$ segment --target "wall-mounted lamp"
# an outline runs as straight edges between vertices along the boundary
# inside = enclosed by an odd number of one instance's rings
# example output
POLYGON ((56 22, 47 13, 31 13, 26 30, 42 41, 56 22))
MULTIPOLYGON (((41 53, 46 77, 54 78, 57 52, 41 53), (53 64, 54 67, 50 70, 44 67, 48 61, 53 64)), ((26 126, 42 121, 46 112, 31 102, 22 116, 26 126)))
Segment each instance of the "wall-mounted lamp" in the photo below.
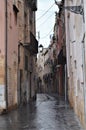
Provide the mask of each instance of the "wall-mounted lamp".
POLYGON ((55 4, 60 8, 64 9, 68 9, 67 10, 77 14, 83 15, 84 14, 83 7, 81 5, 77 6, 64 6, 63 7, 62 2, 58 2, 55 0, 55 4))
POLYGON ((39 46, 39 52, 42 52, 43 50, 43 45, 41 43, 39 46))

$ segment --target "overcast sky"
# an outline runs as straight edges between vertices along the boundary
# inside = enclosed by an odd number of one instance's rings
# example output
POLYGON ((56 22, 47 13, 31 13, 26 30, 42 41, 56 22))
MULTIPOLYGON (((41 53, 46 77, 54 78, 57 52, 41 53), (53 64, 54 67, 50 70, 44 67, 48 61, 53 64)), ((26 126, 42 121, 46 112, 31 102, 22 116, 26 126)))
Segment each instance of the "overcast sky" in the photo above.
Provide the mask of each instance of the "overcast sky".
POLYGON ((39 46, 41 43, 44 47, 48 47, 48 46, 50 42, 50 35, 54 34, 53 33, 53 29, 55 21, 55 12, 58 11, 58 7, 54 4, 54 0, 38 0, 38 9, 36 13, 36 35, 38 40, 38 31, 40 33, 39 46))

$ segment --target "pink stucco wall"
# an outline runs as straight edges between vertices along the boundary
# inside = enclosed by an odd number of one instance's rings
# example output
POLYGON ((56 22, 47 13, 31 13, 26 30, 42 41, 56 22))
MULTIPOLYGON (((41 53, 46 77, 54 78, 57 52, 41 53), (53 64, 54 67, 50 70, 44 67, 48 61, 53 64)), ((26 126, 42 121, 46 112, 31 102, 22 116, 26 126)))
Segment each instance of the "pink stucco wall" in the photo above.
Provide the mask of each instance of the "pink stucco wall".
POLYGON ((1 0, 0 3, 0 110, 5 109, 6 105, 5 98, 5 4, 4 0, 1 0))
POLYGON ((62 44, 63 40, 62 37, 63 39, 62 35, 63 37, 62 30, 63 30, 62 26, 62 22, 59 18, 58 25, 58 33, 57 31, 58 35, 58 42, 57 47, 58 55, 61 49, 62 49, 62 44))
POLYGON ((17 104, 17 78, 18 62, 18 29, 17 22, 15 16, 15 11, 13 9, 13 0, 9 0, 8 3, 7 7, 8 9, 8 32, 7 30, 8 34, 8 38, 7 49, 7 58, 8 74, 8 87, 9 85, 8 90, 8 101, 9 107, 12 107, 17 104))
POLYGON ((0 54, 2 54, 3 55, 5 51, 4 52, 5 46, 5 4, 4 0, 1 0, 0 3, 0 54))
POLYGON ((18 53, 18 29, 17 25, 15 21, 15 17, 13 9, 13 0, 9 0, 8 3, 8 66, 11 66, 14 59, 13 58, 13 54, 14 56, 15 57, 16 57, 18 53))

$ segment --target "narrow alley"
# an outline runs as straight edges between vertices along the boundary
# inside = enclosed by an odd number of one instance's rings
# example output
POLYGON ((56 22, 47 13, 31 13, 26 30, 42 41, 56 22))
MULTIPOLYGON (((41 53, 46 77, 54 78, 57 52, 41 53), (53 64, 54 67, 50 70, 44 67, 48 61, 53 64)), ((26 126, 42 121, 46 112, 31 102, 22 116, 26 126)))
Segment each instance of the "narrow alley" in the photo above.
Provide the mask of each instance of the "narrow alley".
POLYGON ((5 115, 1 116, 0 117, 0 130, 83 130, 80 125, 78 120, 73 111, 69 106, 67 103, 65 103, 63 99, 58 97, 56 95, 40 94, 39 94, 38 93, 36 102, 31 102, 27 105, 22 107, 22 105, 19 109, 12 111, 5 115))
POLYGON ((0 130, 81 130, 86 129, 86 0, 0 0, 0 130))

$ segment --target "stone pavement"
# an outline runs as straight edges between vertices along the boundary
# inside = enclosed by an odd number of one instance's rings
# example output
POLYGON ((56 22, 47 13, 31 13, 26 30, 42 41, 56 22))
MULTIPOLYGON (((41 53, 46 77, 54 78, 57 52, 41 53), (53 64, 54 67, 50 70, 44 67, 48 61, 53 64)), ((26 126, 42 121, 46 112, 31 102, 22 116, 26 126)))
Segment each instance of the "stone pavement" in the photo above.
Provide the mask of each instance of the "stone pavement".
POLYGON ((5 115, 0 116, 0 130, 85 130, 83 129, 82 129, 78 120, 72 109, 71 109, 67 103, 65 103, 63 99, 55 96, 56 95, 51 96, 47 94, 38 94, 37 97, 37 101, 35 102, 31 102, 27 105, 26 106, 22 106, 18 109, 11 112, 5 115))

